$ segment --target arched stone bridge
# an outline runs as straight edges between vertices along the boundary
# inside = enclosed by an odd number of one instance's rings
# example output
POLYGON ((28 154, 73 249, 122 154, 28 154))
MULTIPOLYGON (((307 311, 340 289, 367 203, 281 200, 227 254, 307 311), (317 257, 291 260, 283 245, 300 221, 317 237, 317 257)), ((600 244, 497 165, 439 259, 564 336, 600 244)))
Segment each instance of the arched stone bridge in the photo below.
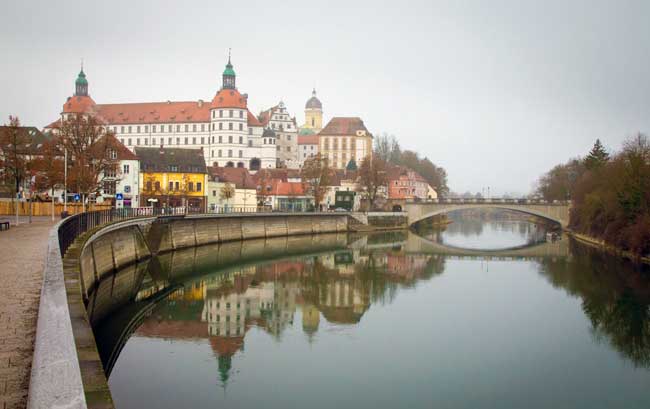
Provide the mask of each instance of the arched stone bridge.
POLYGON ((570 202, 550 202, 542 200, 524 199, 508 199, 494 198, 492 199, 450 199, 419 202, 407 202, 404 209, 408 215, 408 224, 412 225, 417 222, 434 216, 447 213, 458 210, 482 208, 492 208, 508 210, 529 214, 545 219, 558 224, 563 228, 567 228, 569 221, 569 216, 570 202))

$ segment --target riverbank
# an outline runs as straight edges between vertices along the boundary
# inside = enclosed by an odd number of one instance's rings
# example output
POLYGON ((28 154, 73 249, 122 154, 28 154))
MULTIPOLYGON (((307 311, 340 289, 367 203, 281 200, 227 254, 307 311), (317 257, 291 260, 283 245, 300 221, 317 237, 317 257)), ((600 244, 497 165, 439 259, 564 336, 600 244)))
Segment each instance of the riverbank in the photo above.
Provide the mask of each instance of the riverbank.
POLYGON ((567 229, 565 232, 569 235, 582 243, 592 246, 613 254, 624 257, 633 261, 645 263, 650 265, 650 257, 639 256, 632 253, 628 251, 610 245, 606 243, 602 240, 567 229))

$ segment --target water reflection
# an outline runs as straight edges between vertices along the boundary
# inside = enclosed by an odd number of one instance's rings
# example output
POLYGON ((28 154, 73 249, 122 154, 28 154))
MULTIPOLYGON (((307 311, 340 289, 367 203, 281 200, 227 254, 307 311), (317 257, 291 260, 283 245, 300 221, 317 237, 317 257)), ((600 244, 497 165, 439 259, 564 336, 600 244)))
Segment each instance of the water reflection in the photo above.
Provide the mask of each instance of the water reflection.
MULTIPOLYGON (((640 375, 619 368, 614 372, 608 352, 611 348, 637 367, 650 368, 650 283, 647 269, 566 240, 550 243, 541 241, 538 230, 508 222, 493 229, 488 222, 481 232, 507 229, 520 240, 497 252, 449 247, 443 237, 465 236, 461 228, 427 234, 424 238, 408 232, 359 236, 337 235, 262 240, 201 247, 161 255, 150 262, 129 267, 102 281, 89 303, 89 312, 106 370, 109 374, 117 361, 124 368, 111 375, 111 387, 117 400, 127 408, 148 405, 142 391, 152 386, 139 378, 137 388, 130 384, 128 374, 140 369, 119 358, 124 345, 133 345, 128 357, 147 355, 138 365, 159 366, 172 357, 155 351, 161 348, 172 354, 185 354, 183 345, 208 345, 215 363, 214 382, 224 389, 238 380, 251 383, 255 377, 247 357, 261 359, 255 371, 268 370, 266 361, 285 350, 288 368, 282 369, 282 363, 269 364, 277 375, 278 391, 282 389, 282 375, 296 383, 295 372, 321 382, 320 375, 301 365, 303 359, 321 370, 331 361, 352 372, 354 355, 363 355, 378 348, 384 354, 400 349, 401 360, 417 366, 401 367, 400 358, 387 356, 387 364, 395 366, 396 376, 403 377, 414 371, 425 379, 432 376, 427 361, 418 360, 408 337, 394 338, 391 330, 415 334, 422 353, 437 357, 439 368, 444 367, 444 355, 455 356, 447 368, 448 375, 459 370, 457 381, 464 385, 470 377, 461 357, 474 354, 477 345, 466 350, 470 338, 453 334, 459 322, 473 329, 471 336, 491 338, 496 348, 492 353, 510 355, 525 343, 534 351, 547 348, 524 337, 520 340, 516 333, 537 327, 538 321, 559 324, 573 315, 571 297, 580 299, 581 313, 569 327, 578 330, 586 317, 592 338, 548 327, 552 338, 570 340, 578 348, 588 350, 593 341, 602 347, 589 358, 571 364, 581 370, 597 362, 599 376, 626 379, 640 375), (500 327, 501 318, 480 315, 493 306, 518 326, 482 335, 482 326, 500 327), (526 306, 539 317, 527 318, 524 306, 508 299, 518 293, 539 303, 526 306), (557 299, 557 292, 549 293, 546 282, 569 295, 567 299, 557 299), (354 338, 373 333, 371 343, 355 344, 354 338), (494 263, 488 275, 478 268, 478 261, 494 263), (299 347, 303 341, 320 351, 317 355, 299 347), (437 314, 458 302, 458 306, 442 317, 437 314), (447 353, 426 350, 430 344, 447 353), (504 279, 513 266, 519 272, 504 279), (452 326, 439 331, 447 320, 452 326), (245 349, 253 341, 253 351, 245 349)), ((513 362, 509 368, 500 364, 491 369, 506 379, 520 371, 537 371, 513 362)), ((204 397, 195 406, 207 406, 225 402, 226 396, 200 390, 204 397)), ((406 385, 393 382, 379 386, 405 400, 406 385)), ((443 389, 438 392, 457 405, 471 407, 462 395, 443 389)), ((282 399, 271 389, 259 399, 273 407, 281 407, 282 399)), ((609 407, 579 394, 574 402, 594 407, 609 407)), ((553 350, 559 362, 564 362, 577 351, 553 350)), ((238 399, 255 399, 256 394, 233 389, 238 399)), ((180 395, 190 393, 189 379, 176 386, 180 395)), ((395 407, 388 395, 372 407, 395 407)), ((569 406, 543 400, 529 407, 569 406)), ((328 388, 335 392, 344 386, 327 377, 328 388)), ((650 392, 636 392, 644 403, 650 402, 650 392)), ((313 393, 297 398, 297 405, 306 404, 313 393)), ((521 386, 534 396, 537 387, 526 383, 521 386)), ((427 407, 421 395, 412 407, 427 407)), ((370 379, 380 369, 376 367, 363 375, 370 379)), ((481 359, 488 368, 490 352, 486 351, 481 359)), ((168 407, 179 406, 167 393, 168 407)), ((522 407, 503 400, 501 407, 522 407)), ((533 366, 548 365, 549 357, 533 366)), ((539 381, 539 394, 546 390, 539 381)), ((483 378, 473 386, 480 389, 483 378)))

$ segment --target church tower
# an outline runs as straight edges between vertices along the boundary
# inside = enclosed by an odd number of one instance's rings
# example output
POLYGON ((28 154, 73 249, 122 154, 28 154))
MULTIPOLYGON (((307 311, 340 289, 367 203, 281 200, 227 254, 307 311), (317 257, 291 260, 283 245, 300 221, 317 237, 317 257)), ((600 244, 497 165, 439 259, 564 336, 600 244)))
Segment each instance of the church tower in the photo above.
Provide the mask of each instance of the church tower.
POLYGON ((83 70, 83 66, 82 64, 81 69, 75 82, 75 92, 74 96, 88 96, 88 82, 86 78, 86 76, 83 70))
POLYGON ((306 102, 305 109, 305 125, 301 128, 310 129, 315 133, 319 133, 323 126, 323 119, 322 104, 320 100, 316 97, 316 91, 314 88, 312 92, 312 97, 306 102))
POLYGON ((236 75, 232 63, 231 65, 230 52, 228 62, 222 76, 222 89, 236 89, 236 75))

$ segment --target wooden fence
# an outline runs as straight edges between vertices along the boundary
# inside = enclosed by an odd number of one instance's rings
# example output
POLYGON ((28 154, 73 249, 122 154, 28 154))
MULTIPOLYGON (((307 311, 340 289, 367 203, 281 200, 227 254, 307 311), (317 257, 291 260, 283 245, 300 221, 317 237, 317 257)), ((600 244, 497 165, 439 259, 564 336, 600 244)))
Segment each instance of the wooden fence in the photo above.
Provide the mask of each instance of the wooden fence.
MULTIPOLYGON (((34 202, 32 205, 32 216, 51 216, 52 208, 52 204, 48 202, 34 202)), ((0 215, 16 215, 16 202, 6 201, 0 201, 0 215)), ((67 203, 67 210, 70 215, 81 213, 83 209, 82 205, 78 203, 67 203)), ((86 211, 111 209, 111 204, 90 204, 86 206, 86 211)), ((18 202, 19 210, 19 215, 29 215, 29 202, 18 202)), ((59 216, 63 210, 64 206, 62 203, 56 203, 54 207, 54 212, 55 216, 59 216)))

